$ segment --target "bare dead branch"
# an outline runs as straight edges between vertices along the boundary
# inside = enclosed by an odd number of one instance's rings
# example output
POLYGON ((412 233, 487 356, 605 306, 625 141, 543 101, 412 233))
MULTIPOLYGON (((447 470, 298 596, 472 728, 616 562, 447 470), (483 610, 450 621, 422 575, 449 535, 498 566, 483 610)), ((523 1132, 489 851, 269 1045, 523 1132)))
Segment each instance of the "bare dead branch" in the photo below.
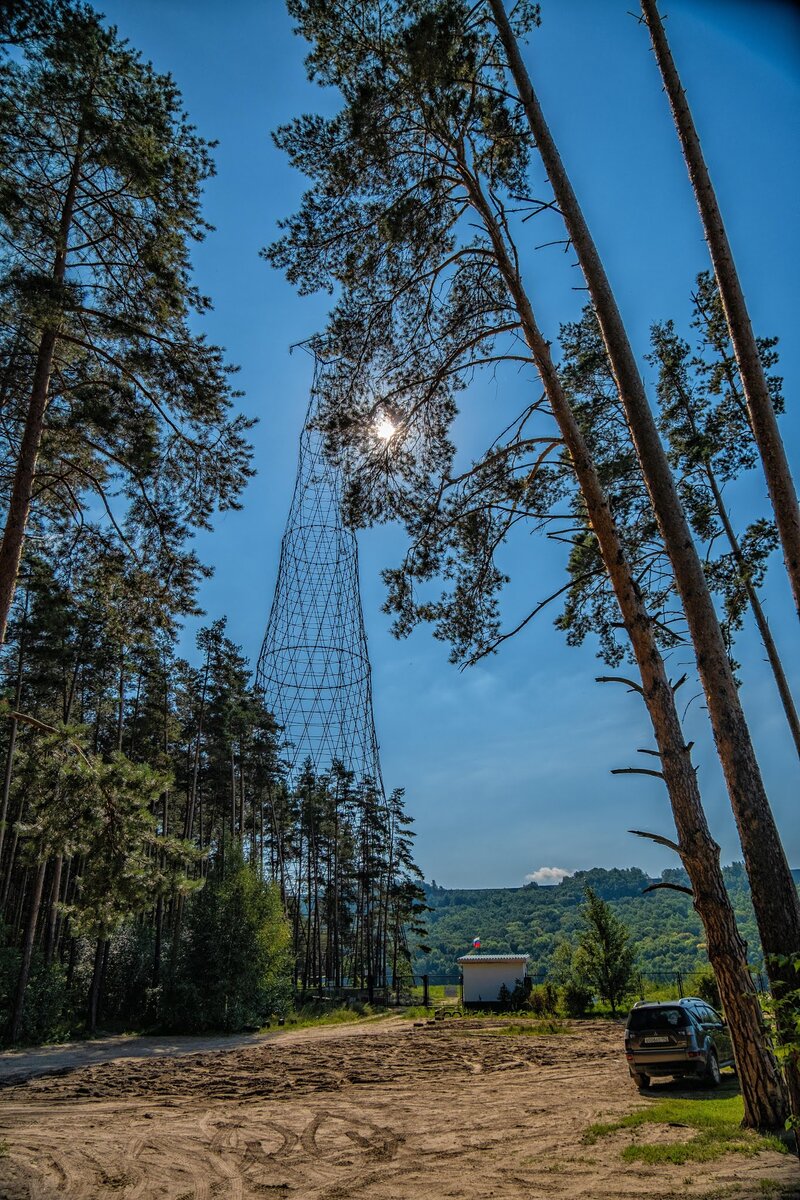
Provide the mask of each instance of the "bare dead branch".
POLYGON ((630 767, 624 768, 616 768, 611 770, 611 774, 615 775, 636 774, 646 775, 658 778, 664 780, 664 776, 663 772, 645 768, 630 767))
POLYGON ((638 693, 644 698, 644 688, 631 679, 625 677, 597 676, 595 681, 599 683, 615 682, 625 684, 629 689, 638 693))
POLYGON ((679 845, 673 841, 660 835, 645 831, 635 830, 627 830, 631 834, 640 837, 649 839, 674 851, 680 855, 681 851, 679 845))

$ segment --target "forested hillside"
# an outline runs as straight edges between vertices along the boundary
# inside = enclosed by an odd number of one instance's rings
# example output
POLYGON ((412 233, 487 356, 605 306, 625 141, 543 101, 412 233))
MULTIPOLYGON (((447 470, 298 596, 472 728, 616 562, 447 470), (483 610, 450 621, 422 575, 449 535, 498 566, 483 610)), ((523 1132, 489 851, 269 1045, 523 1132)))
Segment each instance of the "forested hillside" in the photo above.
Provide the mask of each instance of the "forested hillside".
MULTIPOLYGON (((689 896, 665 889, 643 895, 643 889, 655 882, 638 868, 608 870, 597 868, 578 872, 556 886, 539 886, 533 883, 520 888, 468 890, 444 888, 433 883, 426 886, 429 955, 418 955, 413 969, 419 973, 451 975, 456 971, 455 958, 469 951, 474 937, 480 936, 483 952, 523 952, 531 955, 531 972, 546 972, 552 964, 552 955, 559 940, 575 941, 581 924, 579 912, 585 900, 584 889, 588 886, 609 903, 630 930, 637 950, 638 965, 645 976, 689 970, 708 964, 702 930, 689 896)), ((760 964, 761 952, 746 875, 740 863, 724 868, 725 881, 753 964, 760 964)), ((666 870, 658 882, 688 882, 682 869, 666 870)))

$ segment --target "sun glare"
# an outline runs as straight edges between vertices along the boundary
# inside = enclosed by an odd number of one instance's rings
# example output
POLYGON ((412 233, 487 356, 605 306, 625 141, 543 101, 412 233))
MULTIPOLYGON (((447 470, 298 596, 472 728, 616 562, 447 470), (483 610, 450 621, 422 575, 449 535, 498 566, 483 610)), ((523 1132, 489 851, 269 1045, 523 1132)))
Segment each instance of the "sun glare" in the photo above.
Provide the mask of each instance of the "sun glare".
POLYGON ((375 434, 382 441, 387 442, 393 437, 396 432, 396 428, 393 422, 384 414, 377 423, 375 427, 375 434))

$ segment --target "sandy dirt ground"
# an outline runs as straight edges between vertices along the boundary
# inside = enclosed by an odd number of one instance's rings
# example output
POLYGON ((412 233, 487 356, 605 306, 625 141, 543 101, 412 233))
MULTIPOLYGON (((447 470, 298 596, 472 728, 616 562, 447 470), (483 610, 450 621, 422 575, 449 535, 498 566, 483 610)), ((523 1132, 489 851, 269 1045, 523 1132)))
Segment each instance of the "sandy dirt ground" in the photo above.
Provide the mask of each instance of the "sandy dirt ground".
MULTIPOLYGON (((127 1200, 232 1200, 269 1197, 307 1200, 438 1200, 442 1198, 524 1200, 671 1200, 675 1198, 762 1200, 766 1196, 800 1197, 797 1160, 770 1151, 751 1158, 732 1154, 713 1162, 653 1167, 623 1162, 620 1152, 634 1141, 678 1140, 692 1136, 687 1128, 651 1127, 620 1131, 586 1146, 580 1134, 593 1121, 612 1119, 650 1102, 633 1088, 623 1056, 621 1026, 589 1021, 552 1037, 500 1037, 497 1023, 449 1020, 425 1025, 395 1017, 384 1021, 290 1032, 259 1044, 222 1052, 99 1063, 6 1086, 0 1091, 0 1135, 8 1150, 0 1159, 0 1196, 3 1200, 118 1197, 127 1200)), ((655 1095, 679 1094, 677 1085, 668 1081, 653 1088, 655 1095)))

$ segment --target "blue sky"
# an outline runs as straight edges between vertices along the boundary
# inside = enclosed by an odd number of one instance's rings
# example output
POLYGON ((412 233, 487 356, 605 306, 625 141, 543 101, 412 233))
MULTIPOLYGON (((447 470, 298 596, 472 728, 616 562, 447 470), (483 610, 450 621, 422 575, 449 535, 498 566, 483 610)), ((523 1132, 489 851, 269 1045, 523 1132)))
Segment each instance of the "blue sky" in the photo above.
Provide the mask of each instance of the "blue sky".
MULTIPOLYGON (((577 868, 637 864, 655 873, 676 863, 670 852, 628 836, 631 826, 671 834, 670 810, 660 781, 610 776, 610 768, 632 764, 637 747, 651 744, 646 716, 638 699, 593 681, 602 670, 592 645, 569 650, 547 611, 497 655, 463 674, 447 662, 447 649, 424 628, 402 643, 390 637, 379 570, 397 561, 403 545, 399 531, 383 528, 360 534, 363 603, 372 661, 376 721, 387 788, 404 786, 418 836, 418 859, 427 878, 452 887, 515 886, 541 867, 577 868)), ((304 185, 273 146, 268 131, 300 112, 331 105, 333 99, 305 80, 303 49, 279 0, 115 0, 100 7, 155 67, 172 72, 201 134, 218 140, 217 177, 208 184, 206 214, 217 230, 194 253, 198 285, 215 301, 204 327, 240 367, 245 411, 260 418, 254 436, 258 474, 248 488, 243 512, 226 514, 197 546, 216 572, 200 596, 210 618, 227 614, 230 634, 255 662, 269 609, 311 373, 309 356, 288 349, 323 323, 326 297, 301 298, 257 256, 298 201, 304 185)), ((685 329, 692 281, 708 262, 694 203, 644 29, 629 15, 630 0, 543 0, 542 23, 525 52, 545 109, 607 266, 646 378, 647 333, 651 321, 671 316, 685 329)), ((800 263, 800 17, 791 5, 671 0, 667 27, 722 206, 757 332, 780 335, 787 410, 782 427, 798 477, 800 444, 797 270, 800 263)), ((755 634, 749 625, 738 646, 745 703, 767 785, 792 865, 800 865, 799 768, 755 634)), ((741 855, 701 704, 695 700, 687 717, 709 820, 726 862, 741 855)), ((510 552, 504 609, 509 625, 547 593, 562 570, 556 553, 530 538, 510 552)), ((582 300, 557 248, 535 256, 540 322, 552 338, 582 300)), ((798 629, 777 555, 764 594, 767 612, 800 696, 798 629)), ((464 453, 481 444, 494 397, 489 383, 467 395, 455 429, 464 453)), ((744 491, 745 503, 763 504, 764 484, 755 476, 744 491)))

